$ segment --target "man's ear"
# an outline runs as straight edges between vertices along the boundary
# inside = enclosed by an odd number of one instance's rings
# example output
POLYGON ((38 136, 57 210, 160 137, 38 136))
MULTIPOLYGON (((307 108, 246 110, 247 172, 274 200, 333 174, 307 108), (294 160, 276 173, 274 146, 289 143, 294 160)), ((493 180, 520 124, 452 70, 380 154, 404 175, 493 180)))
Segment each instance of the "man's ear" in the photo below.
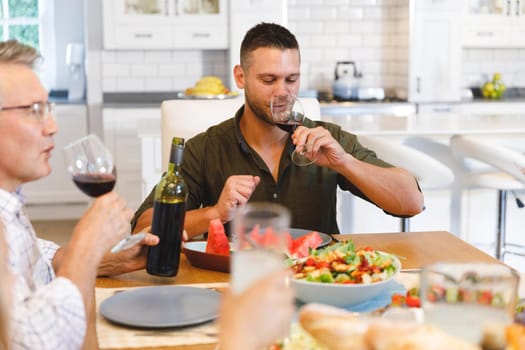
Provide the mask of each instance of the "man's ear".
POLYGON ((234 76, 236 84, 236 86, 240 89, 244 89, 244 72, 241 66, 240 65, 236 65, 234 68, 234 76))

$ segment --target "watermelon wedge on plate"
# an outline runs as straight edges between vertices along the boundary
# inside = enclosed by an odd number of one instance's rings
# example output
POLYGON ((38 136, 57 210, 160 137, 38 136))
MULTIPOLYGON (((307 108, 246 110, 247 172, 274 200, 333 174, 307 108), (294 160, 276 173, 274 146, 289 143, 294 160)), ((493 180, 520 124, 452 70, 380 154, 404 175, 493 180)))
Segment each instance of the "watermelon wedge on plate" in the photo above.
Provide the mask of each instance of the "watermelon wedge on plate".
MULTIPOLYGON (((226 272, 230 272, 230 244, 226 235, 223 224, 218 220, 211 220, 209 226, 208 241, 192 241, 184 242, 183 247, 183 251, 192 266, 217 271, 226 272)), ((308 247, 316 247, 318 248, 329 244, 331 240, 330 236, 324 233, 319 233, 303 229, 289 228, 289 234, 285 235, 286 246, 290 252, 295 253, 296 258, 298 254, 308 254, 308 247)), ((273 233, 266 236, 257 230, 251 238, 260 244, 268 243, 275 238, 273 233)))
POLYGON ((225 233, 224 227, 222 223, 219 219, 214 219, 210 221, 208 232, 208 238, 206 248, 206 253, 211 254, 223 255, 230 256, 230 245, 227 237, 225 233))

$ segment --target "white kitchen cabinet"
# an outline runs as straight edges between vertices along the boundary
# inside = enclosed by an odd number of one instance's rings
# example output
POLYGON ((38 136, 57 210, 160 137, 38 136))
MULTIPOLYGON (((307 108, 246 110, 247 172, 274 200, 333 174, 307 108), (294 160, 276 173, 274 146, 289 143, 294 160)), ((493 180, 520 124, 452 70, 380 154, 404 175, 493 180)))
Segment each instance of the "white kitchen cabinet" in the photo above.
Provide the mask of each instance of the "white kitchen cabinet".
POLYGON ((50 161, 52 171, 50 175, 44 178, 22 185, 22 192, 26 198, 26 206, 28 215, 32 219, 68 219, 80 217, 87 207, 89 198, 78 189, 74 184, 70 175, 67 171, 62 152, 64 146, 73 141, 87 135, 87 110, 85 105, 72 105, 66 104, 56 106, 54 116, 58 126, 58 133, 53 137, 55 146, 50 161))
POLYGON ((525 39, 523 32, 525 29, 525 1, 521 0, 467 0, 464 8, 465 18, 463 29, 463 46, 467 47, 510 48, 516 48, 525 47, 525 39))
POLYGON ((142 123, 149 124, 158 124, 160 129, 160 108, 103 108, 103 117, 104 140, 109 149, 112 151, 117 169, 117 180, 115 189, 127 202, 132 209, 137 209, 143 199, 144 184, 142 178, 142 158, 141 141, 138 135, 142 123))
POLYGON ((230 4, 229 27, 229 36, 230 40, 229 59, 230 89, 234 91, 240 91, 236 86, 232 71, 234 66, 240 63, 240 47, 243 38, 248 29, 261 22, 268 22, 277 23, 286 26, 287 22, 287 0, 229 0, 230 4))
POLYGON ((103 32, 105 49, 226 49, 228 45, 228 0, 112 0, 103 2, 103 32))
POLYGON ((417 1, 417 5, 413 3, 410 14, 409 65, 409 94, 408 98, 410 102, 453 101, 459 101, 461 97, 461 43, 459 35, 461 7, 454 2, 446 1, 429 1, 421 2, 417 1))

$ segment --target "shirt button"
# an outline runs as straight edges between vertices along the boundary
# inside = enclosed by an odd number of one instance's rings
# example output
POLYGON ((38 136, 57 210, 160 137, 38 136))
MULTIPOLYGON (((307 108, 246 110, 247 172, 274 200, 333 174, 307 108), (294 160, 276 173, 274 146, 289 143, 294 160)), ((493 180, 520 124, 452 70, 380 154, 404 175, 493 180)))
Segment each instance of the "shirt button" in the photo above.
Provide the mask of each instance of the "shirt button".
POLYGON ((274 199, 277 199, 278 195, 277 193, 274 193, 273 196, 274 199))

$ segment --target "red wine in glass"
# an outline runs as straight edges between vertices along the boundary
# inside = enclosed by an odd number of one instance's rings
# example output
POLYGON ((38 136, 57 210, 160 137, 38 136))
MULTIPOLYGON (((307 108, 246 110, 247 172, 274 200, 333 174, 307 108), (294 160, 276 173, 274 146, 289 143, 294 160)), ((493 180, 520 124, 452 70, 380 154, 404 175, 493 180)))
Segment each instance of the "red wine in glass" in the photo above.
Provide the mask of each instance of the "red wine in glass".
MULTIPOLYGON (((295 132, 296 128, 302 124, 305 118, 304 109, 298 98, 293 95, 290 94, 286 95, 272 95, 270 103, 270 110, 274 124, 284 131, 291 133, 295 132)), ((305 166, 314 163, 316 159, 309 159, 304 154, 307 148, 306 144, 295 147, 291 155, 292 161, 299 166, 305 166)))
POLYGON ((73 180, 79 189, 87 195, 93 197, 97 197, 109 192, 113 190, 116 182, 116 178, 115 174, 111 173, 79 173, 74 175, 73 176, 73 180))
POLYGON ((287 132, 292 133, 294 132, 297 127, 298 126, 301 124, 297 123, 276 123, 277 126, 281 129, 287 132))

